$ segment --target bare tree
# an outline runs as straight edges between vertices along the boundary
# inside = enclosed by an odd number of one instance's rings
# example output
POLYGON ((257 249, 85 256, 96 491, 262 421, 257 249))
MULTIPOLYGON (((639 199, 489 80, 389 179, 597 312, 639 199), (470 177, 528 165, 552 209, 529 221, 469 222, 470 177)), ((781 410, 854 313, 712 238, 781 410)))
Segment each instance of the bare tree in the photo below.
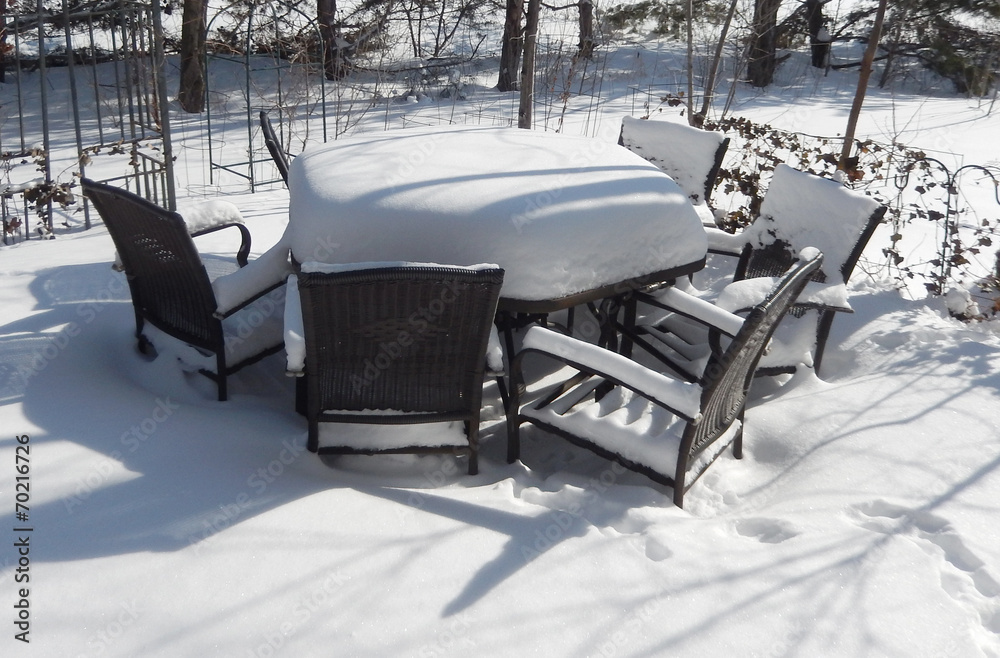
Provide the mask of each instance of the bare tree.
POLYGON ((730 27, 737 8, 739 0, 732 0, 716 45, 716 49, 711 62, 700 112, 694 118, 693 125, 702 126, 706 118, 714 96, 716 78, 730 27))
POLYGON ((756 87, 765 87, 771 84, 777 65, 777 15, 782 0, 755 0, 751 37, 747 69, 749 82, 756 87))
POLYGON ((830 50, 830 36, 826 29, 826 21, 822 8, 831 0, 805 0, 805 9, 811 49, 811 63, 814 68, 825 68, 830 50))
POLYGON ((528 0, 528 8, 525 32, 523 64, 521 78, 518 120, 518 127, 530 129, 532 121, 532 108, 534 92, 535 57, 541 0, 528 0))
POLYGON ((872 71, 872 65, 881 35, 888 0, 879 0, 874 26, 869 37, 860 72, 857 89, 850 113, 842 150, 838 164, 838 169, 844 171, 848 169, 850 156, 852 149, 858 120, 865 96, 869 79, 872 71))
POLYGON ((498 91, 512 91, 517 90, 520 61, 524 43, 523 20, 524 5, 522 0, 507 0, 504 29, 502 40, 499 77, 497 87, 498 91))
POLYGON ((317 0, 317 21, 322 42, 325 77, 330 80, 337 80, 342 78, 346 75, 348 67, 340 47, 339 28, 336 17, 337 7, 337 0, 317 0))
POLYGON ((594 28, 594 5, 593 0, 579 0, 578 4, 579 10, 579 27, 580 37, 577 56, 583 58, 592 59, 595 45, 594 28))
POLYGON ((201 113, 205 107, 206 93, 205 66, 206 57, 207 15, 208 4, 206 0, 184 0, 182 18, 182 30, 180 54, 180 77, 178 101, 183 110, 190 113, 201 113))

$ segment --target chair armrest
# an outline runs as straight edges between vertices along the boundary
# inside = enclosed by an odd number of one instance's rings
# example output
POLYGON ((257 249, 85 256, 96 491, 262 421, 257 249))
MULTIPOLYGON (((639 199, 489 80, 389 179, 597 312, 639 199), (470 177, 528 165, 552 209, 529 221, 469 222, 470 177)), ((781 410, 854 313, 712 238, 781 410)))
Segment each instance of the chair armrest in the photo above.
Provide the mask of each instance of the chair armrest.
POLYGON ((251 235, 245 225, 238 223, 227 223, 199 230, 191 233, 192 238, 218 231, 227 228, 235 227, 241 232, 241 245, 237 252, 236 257, 237 262, 241 268, 246 266, 248 262, 248 258, 251 247, 251 235))
POLYGON ((490 332, 486 355, 486 374, 490 376, 501 376, 505 374, 502 343, 496 326, 495 324, 490 327, 490 332))
POLYGON ((304 375, 306 351, 304 336, 304 324, 298 287, 298 280, 296 274, 291 274, 287 277, 286 298, 284 312, 284 340, 286 356, 286 372, 288 376, 300 377, 304 375))
POLYGON ((708 240, 708 249, 709 253, 717 254, 735 257, 740 256, 747 241, 746 236, 741 233, 732 234, 715 227, 706 226, 705 229, 708 240))
POLYGON ((244 225, 242 216, 238 208, 232 203, 216 199, 202 202, 177 210, 184 220, 190 235, 196 237, 227 228, 235 227, 241 232, 241 245, 237 253, 237 261, 242 268, 246 265, 251 247, 251 237, 249 231, 244 225))
POLYGON ((518 355, 519 362, 526 353, 535 352, 545 354, 584 372, 599 376, 636 392, 663 406, 689 421, 700 422, 700 406, 702 389, 700 385, 671 378, 649 369, 622 355, 603 348, 539 326, 533 326, 525 333, 521 351, 518 355))
POLYGON ((293 270, 288 258, 288 248, 279 242, 258 258, 236 271, 218 278, 211 284, 215 293, 217 306, 215 314, 220 317, 225 317, 261 296, 285 283, 285 279, 293 270))
MULTIPOLYGON (((730 283, 721 292, 716 303, 721 308, 734 313, 744 311, 762 302, 772 290, 779 279, 774 277, 755 277, 730 283)), ((846 283, 824 283, 810 280, 794 303, 794 307, 815 309, 839 312, 854 313, 849 303, 846 283)))
POLYGON ((664 310, 671 311, 692 319, 730 337, 735 337, 742 327, 745 319, 727 309, 673 287, 669 287, 656 292, 656 295, 642 295, 638 299, 643 302, 664 310))

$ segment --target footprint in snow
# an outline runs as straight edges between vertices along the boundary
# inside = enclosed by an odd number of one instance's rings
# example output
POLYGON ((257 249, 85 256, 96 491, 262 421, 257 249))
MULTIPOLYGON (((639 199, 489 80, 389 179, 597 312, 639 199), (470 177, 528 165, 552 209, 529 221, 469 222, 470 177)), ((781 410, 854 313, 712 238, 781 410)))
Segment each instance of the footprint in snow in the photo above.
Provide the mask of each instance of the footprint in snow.
POLYGON ((993 633, 1000 633, 1000 583, 983 560, 968 547, 955 529, 945 518, 923 510, 906 508, 883 500, 876 500, 853 508, 854 516, 861 527, 884 534, 904 537, 914 542, 929 553, 940 555, 944 562, 941 573, 941 584, 943 589, 960 603, 968 605, 970 601, 978 613, 985 629, 993 633))
POLYGON ((775 544, 783 542, 800 534, 791 523, 781 520, 758 517, 737 520, 735 524, 735 529, 739 535, 756 540, 762 543, 775 544))

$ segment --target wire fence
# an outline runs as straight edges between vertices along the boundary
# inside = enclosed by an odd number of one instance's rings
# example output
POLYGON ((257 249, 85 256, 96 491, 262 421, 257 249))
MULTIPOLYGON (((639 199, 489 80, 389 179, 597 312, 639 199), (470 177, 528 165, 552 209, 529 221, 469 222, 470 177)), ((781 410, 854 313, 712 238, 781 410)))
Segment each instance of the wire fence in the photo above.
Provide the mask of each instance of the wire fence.
MULTIPOLYGON (((63 210, 73 204, 76 179, 85 176, 108 182, 115 181, 169 208, 175 205, 169 123, 164 75, 163 31, 158 0, 149 4, 120 0, 109 0, 75 10, 64 0, 61 12, 20 13, 5 3, 0 18, 4 47, 0 49, 0 90, 0 209, 4 242, 52 235, 58 228, 77 222, 63 210)), ((83 224, 90 227, 89 209, 84 209, 83 224)))

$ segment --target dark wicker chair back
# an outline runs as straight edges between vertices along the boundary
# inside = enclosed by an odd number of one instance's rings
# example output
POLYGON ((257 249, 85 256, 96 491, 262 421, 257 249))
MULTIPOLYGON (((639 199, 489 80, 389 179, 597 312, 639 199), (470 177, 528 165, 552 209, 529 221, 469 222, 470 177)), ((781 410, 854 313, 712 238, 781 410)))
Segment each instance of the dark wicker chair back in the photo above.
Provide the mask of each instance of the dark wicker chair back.
POLYGON ((163 331, 193 345, 214 351, 224 344, 221 322, 213 316, 217 306, 209 277, 183 219, 179 214, 167 211, 136 195, 111 186, 84 180, 82 184, 84 192, 99 212, 114 242, 126 274, 136 313, 136 336, 141 339, 143 321, 147 321, 163 331))
POLYGON ((814 280, 823 281, 839 273, 844 284, 848 281, 866 245, 885 214, 887 208, 871 198, 848 189, 833 181, 783 165, 777 169, 761 205, 761 216, 746 230, 761 236, 767 236, 767 240, 752 239, 742 253, 734 276, 735 280, 765 276, 779 276, 786 271, 803 247, 817 247, 823 252, 825 261, 822 269, 814 276, 814 280), (805 197, 822 204, 807 210, 779 202, 785 196, 805 197), (835 234, 829 231, 830 224, 837 226, 835 234), (808 213, 808 218, 794 215, 808 213), (825 239, 824 245, 816 242, 825 239))
POLYGON ((262 110, 259 114, 261 128, 265 144, 283 181, 287 187, 288 179, 289 166, 290 164, 287 155, 281 146, 271 122, 266 112, 262 110))
MULTIPOLYGON (((762 202, 760 217, 746 230, 758 236, 745 246, 736 265, 734 280, 779 276, 791 266, 800 250, 807 247, 817 247, 824 253, 824 266, 813 275, 813 280, 823 282, 838 280, 847 283, 872 235, 882 221, 887 209, 872 198, 850 190, 831 180, 780 165, 762 202), (785 198, 802 198, 814 201, 815 207, 807 209, 781 202, 785 198), (811 223, 812 229, 803 229, 811 223)), ((818 373, 836 309, 817 308, 817 337, 812 366, 818 373)), ((795 366, 762 368, 758 374, 769 375, 795 372, 795 366)), ((806 307, 798 307, 791 312, 799 317, 805 313, 806 307)))
MULTIPOLYGON (((227 361, 226 332, 223 325, 224 318, 217 314, 218 304, 209 276, 182 217, 125 190, 83 179, 81 183, 84 193, 101 215, 118 252, 132 297, 139 349, 145 353, 149 344, 143 330, 146 321, 166 334, 215 355, 215 370, 201 369, 201 373, 216 382, 220 402, 228 398, 227 376, 245 366, 281 349, 281 337, 276 334, 248 350, 239 350, 227 361)), ((195 236, 231 227, 239 228, 243 241, 236 258, 240 267, 246 265, 250 246, 250 232, 241 224, 229 223, 196 231, 195 236)), ((279 285, 273 285, 230 309, 225 318, 233 315, 279 285)))
POLYGON ((322 453, 423 452, 419 447, 409 446, 394 451, 318 445, 318 422, 393 424, 462 420, 466 422, 471 473, 475 473, 480 411, 485 368, 485 356, 503 277, 502 268, 473 269, 438 266, 395 266, 330 273, 300 273, 298 279, 306 347, 306 414, 309 421, 309 450, 322 453))

